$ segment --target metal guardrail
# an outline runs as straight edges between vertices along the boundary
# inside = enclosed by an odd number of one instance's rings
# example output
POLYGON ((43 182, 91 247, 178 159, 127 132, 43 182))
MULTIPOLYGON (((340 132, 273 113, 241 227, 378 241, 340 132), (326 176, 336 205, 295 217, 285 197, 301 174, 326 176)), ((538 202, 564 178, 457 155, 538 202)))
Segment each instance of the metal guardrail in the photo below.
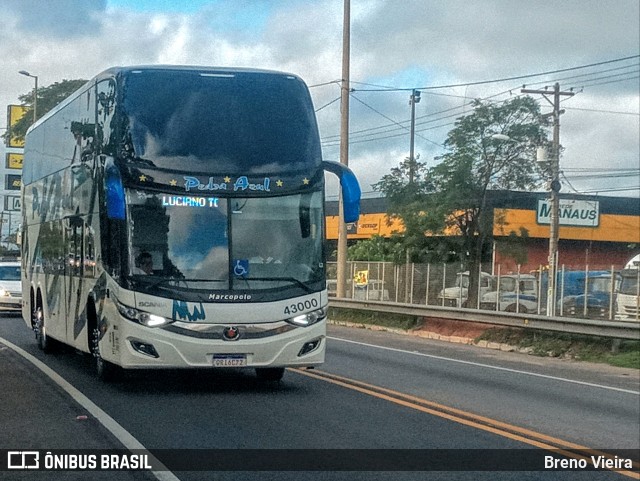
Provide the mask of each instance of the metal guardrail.
POLYGON ((447 307, 359 300, 336 298, 330 298, 329 303, 330 307, 371 311, 426 317, 430 317, 503 326, 599 336, 620 339, 640 340, 640 322, 633 322, 580 319, 561 317, 551 317, 534 314, 522 314, 471 309, 463 309, 447 307))

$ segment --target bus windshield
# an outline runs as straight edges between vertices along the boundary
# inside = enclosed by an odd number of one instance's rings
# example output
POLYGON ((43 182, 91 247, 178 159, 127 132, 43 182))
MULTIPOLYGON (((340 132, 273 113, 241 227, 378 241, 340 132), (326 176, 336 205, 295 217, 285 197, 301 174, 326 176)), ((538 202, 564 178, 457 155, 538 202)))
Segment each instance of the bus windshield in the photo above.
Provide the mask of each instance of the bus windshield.
POLYGON ((298 289, 302 292, 312 292, 311 284, 320 285, 324 275, 322 244, 323 233, 322 192, 317 192, 269 198, 236 198, 196 197, 131 189, 127 191, 130 249, 129 257, 130 275, 143 285, 172 286, 185 290, 256 290, 290 288, 298 289))
POLYGON ((131 161, 142 161, 159 168, 187 167, 190 172, 229 175, 251 175, 287 171, 313 171, 321 165, 321 153, 312 103, 306 87, 302 81, 295 76, 249 72, 181 71, 153 69, 130 72, 124 80, 123 91, 123 107, 124 137, 122 157, 131 161))

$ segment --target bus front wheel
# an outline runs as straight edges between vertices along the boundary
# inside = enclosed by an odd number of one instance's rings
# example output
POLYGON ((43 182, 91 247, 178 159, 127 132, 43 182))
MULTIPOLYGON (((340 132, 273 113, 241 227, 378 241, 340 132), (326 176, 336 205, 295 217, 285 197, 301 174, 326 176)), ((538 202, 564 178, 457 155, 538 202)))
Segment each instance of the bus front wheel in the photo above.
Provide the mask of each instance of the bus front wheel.
POLYGON ((121 368, 105 360, 101 357, 99 345, 100 333, 97 327, 92 330, 92 341, 91 352, 93 356, 96 375, 98 379, 102 380, 104 382, 110 382, 118 380, 121 374, 121 368))

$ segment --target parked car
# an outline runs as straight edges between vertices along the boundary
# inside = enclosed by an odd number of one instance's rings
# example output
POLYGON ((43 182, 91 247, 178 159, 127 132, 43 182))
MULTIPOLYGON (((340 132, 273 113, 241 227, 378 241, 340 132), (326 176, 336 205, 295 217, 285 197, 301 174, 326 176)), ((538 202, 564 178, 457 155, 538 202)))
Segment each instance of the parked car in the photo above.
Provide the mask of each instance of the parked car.
POLYGON ((480 307, 481 309, 523 313, 535 313, 538 309, 538 289, 537 278, 531 274, 509 275, 499 277, 499 290, 488 292, 482 296, 480 307), (496 306, 496 300, 499 296, 500 301, 498 306, 496 306))
POLYGON ((0 261, 0 311, 20 311, 22 303, 21 276, 21 269, 20 262, 16 261, 0 261))
MULTIPOLYGON (((565 296, 562 300, 562 315, 572 317, 584 317, 592 319, 607 319, 614 316, 611 312, 615 297, 620 285, 620 275, 615 272, 613 286, 612 281, 611 273, 600 273, 598 274, 590 274, 587 278, 587 287, 581 294, 565 296)), ((581 284, 584 286, 584 279, 581 284)))
MULTIPOLYGON (((455 283, 453 287, 449 287, 442 289, 438 295, 438 304, 449 307, 466 307, 466 303, 468 296, 468 292, 470 280, 468 271, 457 273, 455 283)), ((480 297, 494 289, 494 277, 487 273, 481 271, 479 282, 479 293, 480 297)))

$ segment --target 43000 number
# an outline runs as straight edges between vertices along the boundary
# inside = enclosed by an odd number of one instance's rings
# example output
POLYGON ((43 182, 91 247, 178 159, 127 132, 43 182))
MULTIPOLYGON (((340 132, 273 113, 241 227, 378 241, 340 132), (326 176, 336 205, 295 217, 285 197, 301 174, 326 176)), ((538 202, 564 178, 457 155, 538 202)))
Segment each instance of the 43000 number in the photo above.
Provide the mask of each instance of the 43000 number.
POLYGON ((290 315, 304 312, 314 308, 317 308, 319 304, 317 299, 306 299, 308 300, 298 302, 294 304, 289 305, 284 308, 284 314, 290 315))

